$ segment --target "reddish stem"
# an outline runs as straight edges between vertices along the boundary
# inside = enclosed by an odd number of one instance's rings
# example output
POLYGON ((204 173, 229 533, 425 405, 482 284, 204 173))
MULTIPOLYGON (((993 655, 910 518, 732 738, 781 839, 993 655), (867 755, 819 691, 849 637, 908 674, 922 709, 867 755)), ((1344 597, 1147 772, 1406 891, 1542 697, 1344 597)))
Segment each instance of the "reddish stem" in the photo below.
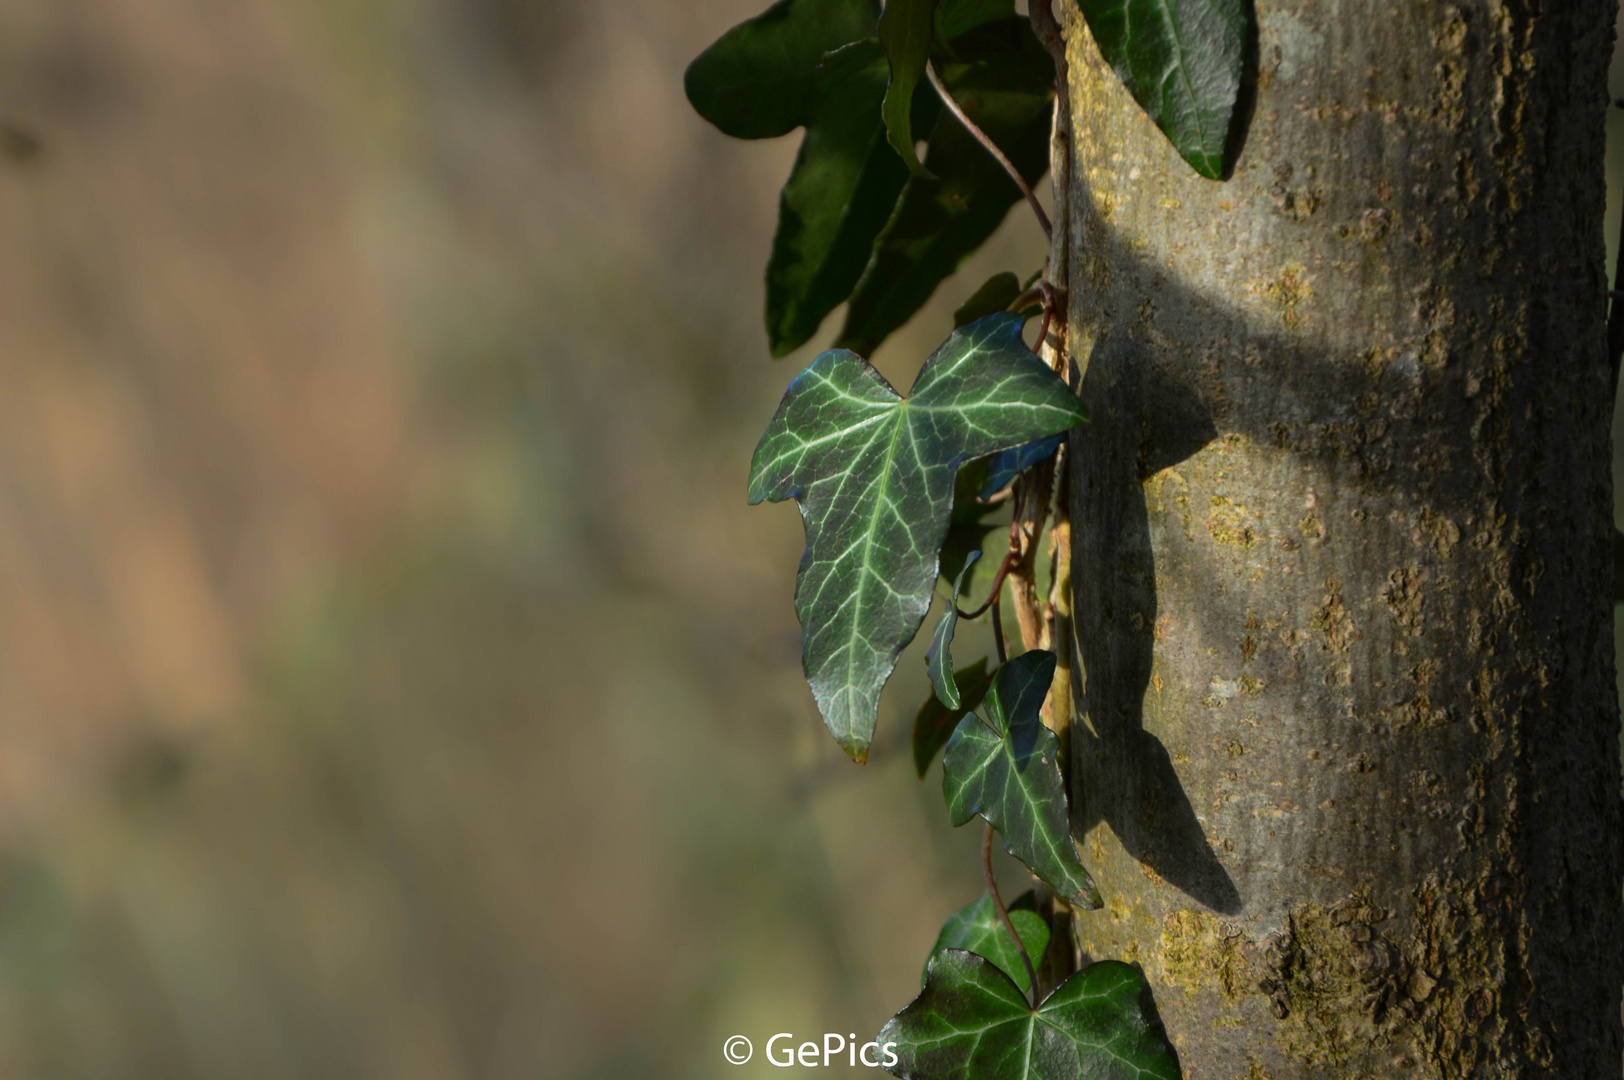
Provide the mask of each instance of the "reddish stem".
POLYGON ((1007 663, 1007 649, 1002 625, 999 598, 999 594, 995 594, 990 606, 992 623, 999 666, 1007 663))
POLYGON ((1044 306, 1044 311, 1039 334, 1033 347, 1033 351, 1040 356, 1043 345, 1047 339, 1053 313, 1053 308, 1051 304, 1046 302, 1044 306))
POLYGON ((1046 238, 1052 238, 1052 226, 1047 214, 1030 186, 1011 161, 991 139, 988 135, 975 124, 951 95, 935 71, 933 64, 927 61, 926 70, 929 80, 944 103, 965 128, 998 162, 1018 187, 1033 211, 1046 238))
POLYGON ((992 868, 992 848, 994 832, 993 826, 989 822, 985 833, 982 856, 985 883, 993 899, 998 914, 1020 955, 1029 978, 1029 1000, 1033 1009, 1037 1007, 1037 982, 1033 965, 1025 947, 1018 935, 997 887, 992 868))

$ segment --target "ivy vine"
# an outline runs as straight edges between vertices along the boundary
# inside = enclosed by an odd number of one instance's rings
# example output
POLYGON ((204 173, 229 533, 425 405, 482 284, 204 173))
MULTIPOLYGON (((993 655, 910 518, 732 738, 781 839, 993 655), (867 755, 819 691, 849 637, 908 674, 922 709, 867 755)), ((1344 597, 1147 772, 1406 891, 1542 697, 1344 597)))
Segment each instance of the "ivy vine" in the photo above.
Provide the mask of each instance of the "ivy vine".
MULTIPOLYGON (((1054 614, 1036 595, 1035 559, 1065 461, 1064 433, 1088 419, 1067 379, 1064 297, 1045 266, 1024 282, 1007 271, 988 280, 955 311, 955 329, 925 362, 905 399, 864 358, 922 305, 1024 198, 1046 236, 1052 228, 1031 187, 1046 173, 1057 84, 1063 86, 1066 50, 1048 0, 1034 0, 1030 18, 1017 15, 1012 0, 887 0, 783 0, 728 31, 687 69, 686 92, 697 112, 728 135, 757 140, 805 129, 799 153, 781 194, 779 222, 766 272, 766 327, 774 357, 801 347, 840 304, 847 308, 836 343, 793 379, 753 456, 748 500, 797 500, 808 538, 795 589, 806 675, 826 726, 854 761, 865 761, 873 741, 880 692, 925 619, 940 578, 953 584, 926 658, 931 692, 916 713, 912 749, 919 776, 942 754, 944 798, 955 826, 983 817, 985 894, 948 918, 926 964, 921 995, 888 1022, 878 1039, 896 1044, 896 1075, 913 1078, 1175 1080, 1179 1063, 1148 1006, 1148 990, 1137 967, 1101 960, 1073 972, 1069 909, 1100 907, 1099 893, 1072 840, 1060 740, 1045 719, 1058 661, 1031 633, 1054 614), (962 611, 998 506, 1013 507, 1007 547, 980 606, 962 611), (955 668, 950 648, 959 621, 990 615, 997 656, 955 668), (991 875, 995 832, 1039 883, 1007 908, 991 875), (1008 582, 1027 649, 1008 657, 1000 608, 1008 582), (1025 344, 1023 328, 1041 316, 1036 352, 1025 344)), ((1102 56, 1185 161, 1202 177, 1221 178, 1232 146, 1251 12, 1246 0, 1065 0, 1075 4, 1102 56)))

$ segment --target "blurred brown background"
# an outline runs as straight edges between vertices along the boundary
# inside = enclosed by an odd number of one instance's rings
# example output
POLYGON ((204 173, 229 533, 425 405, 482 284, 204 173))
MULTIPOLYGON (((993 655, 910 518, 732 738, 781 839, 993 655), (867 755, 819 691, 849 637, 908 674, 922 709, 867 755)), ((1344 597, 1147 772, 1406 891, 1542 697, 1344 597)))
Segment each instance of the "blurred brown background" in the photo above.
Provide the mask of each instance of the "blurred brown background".
MULTIPOLYGON (((793 508, 744 505, 747 459, 786 382, 813 352, 771 363, 761 327, 761 272, 795 139, 737 145, 699 122, 680 92, 685 62, 760 0, 0 0, 0 1078, 641 1078, 775 1075, 761 1059, 735 1070, 720 1058, 728 1034, 871 1032, 910 997, 941 918, 978 894, 978 833, 948 829, 936 779, 921 785, 895 743, 927 687, 918 657, 906 658, 883 722, 892 742, 857 770, 823 733, 800 674, 791 596, 801 528, 793 508)), ((880 358, 901 382, 948 325, 951 295, 880 358)), ((1023 218, 960 281, 1040 262, 1040 238, 1023 218)))
MULTIPOLYGON (((800 673, 791 591, 801 538, 793 508, 744 506, 747 458, 785 383, 814 352, 769 362, 758 311, 777 194, 797 139, 737 145, 704 126, 681 97, 686 60, 764 0, 0 0, 0 1078, 640 1078, 774 1075, 759 1047, 771 1033, 871 1032, 910 997, 941 918, 978 894, 977 831, 948 829, 935 776, 918 783, 898 742, 926 685, 915 648, 892 683, 872 764, 857 770, 823 733, 800 673), (735 1032, 757 1040, 749 1067, 725 1066, 719 1048, 735 1032)), ((947 312, 990 271, 1038 267, 1041 238, 1019 215, 877 360, 901 385, 949 325, 947 312)))

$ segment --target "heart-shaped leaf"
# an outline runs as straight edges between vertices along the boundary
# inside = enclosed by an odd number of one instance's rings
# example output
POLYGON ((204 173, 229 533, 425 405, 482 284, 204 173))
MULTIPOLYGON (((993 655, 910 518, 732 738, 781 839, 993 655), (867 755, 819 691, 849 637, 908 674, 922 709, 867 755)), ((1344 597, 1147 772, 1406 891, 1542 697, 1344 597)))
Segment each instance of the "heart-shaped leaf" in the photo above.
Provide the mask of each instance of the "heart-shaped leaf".
MULTIPOLYGON (((884 230, 875 241, 873 255, 851 297, 838 345, 866 355, 918 310, 945 279, 994 232, 1022 194, 1002 168, 952 115, 943 110, 930 136, 927 160, 935 177, 911 175, 884 230)), ((957 102, 1010 159, 1027 182, 1035 184, 1047 170, 1053 90, 1053 63, 1022 17, 982 28, 986 39, 1000 48, 980 53, 973 63, 939 63, 938 73, 957 102)))
MULTIPOLYGON (((1030 983, 1026 968, 997 912, 991 892, 984 892, 979 899, 957 911, 944 923, 922 974, 922 986, 927 982, 930 962, 947 949, 958 949, 974 953, 991 962, 1019 986, 1024 993, 1029 993, 1030 983)), ((1035 895, 1030 890, 1009 905, 1008 914, 1034 967, 1041 963, 1051 935, 1049 926, 1035 909, 1035 895)))
POLYGON ((939 620, 926 653, 927 672, 938 699, 949 709, 956 710, 962 705, 952 676, 953 664, 950 648, 958 617, 958 602, 964 578, 982 553, 976 551, 970 553, 956 578, 946 609, 939 620))
POLYGON ((1054 455, 1064 440, 1064 436, 1053 436, 1009 450, 1002 451, 990 458, 986 475, 979 493, 981 500, 990 499, 1009 484, 1024 470, 1038 464, 1054 455))
POLYGON ((1145 985, 1135 968, 1113 960, 1094 963, 1071 976, 1034 1011, 1015 982, 994 964, 971 952, 948 948, 930 961, 922 994, 884 1026, 876 1041, 891 1045, 899 1061, 887 1070, 907 1080, 943 1080, 950 1077, 989 1080, 1181 1080, 1176 1053, 1142 1007, 1145 985))
POLYGON ((974 714, 964 717, 950 739, 944 754, 943 789, 953 825, 960 827, 979 813, 1002 834, 1008 851, 1063 896, 1085 907, 1100 907, 1100 896, 1078 856, 1070 832, 1065 784, 1057 763, 1059 741, 1041 721, 1040 711, 1053 679, 1057 659, 1052 652, 1032 649, 999 667, 982 705, 985 722, 974 714))
POLYGON ((1103 57, 1183 158, 1202 176, 1215 179, 1221 176, 1243 72, 1249 5, 1243 0, 1077 0, 1103 57))
POLYGON ((890 80, 881 109, 889 143, 914 174, 927 174, 915 152, 910 112, 915 89, 923 79, 935 33, 935 18, 938 0, 888 0, 879 21, 878 32, 889 60, 890 80))
POLYGON ((791 383, 753 457, 748 501, 798 499, 808 539, 797 578, 796 605, 803 630, 803 665, 826 724, 850 757, 863 762, 871 744, 879 693, 928 610, 937 574, 937 554, 949 526, 955 469, 964 461, 1065 430, 1087 418, 1068 386, 1023 345, 1018 315, 993 316, 954 332, 924 364, 906 401, 863 358, 842 349, 823 353, 791 383))
POLYGON ((953 710, 942 704, 933 690, 917 710, 912 735, 912 747, 915 766, 920 779, 924 778, 936 754, 943 748, 966 713, 979 706, 991 682, 991 678, 986 669, 987 657, 954 672, 954 682, 960 697, 960 706, 953 710))
POLYGON ((811 121, 819 106, 818 67, 826 53, 875 34, 880 12, 879 0, 780 0, 761 14, 732 28, 694 60, 685 73, 685 89, 689 100, 698 113, 728 135, 752 139, 777 137, 811 121))
MULTIPOLYGON (((907 178, 907 169, 886 144, 879 108, 887 80, 887 63, 878 41, 870 37, 825 55, 819 81, 820 104, 810 122, 790 176, 781 192, 778 225, 766 274, 766 319, 772 355, 781 357, 807 342, 830 311, 847 299, 870 258, 873 242, 886 223, 907 178)), ((938 100, 932 95, 921 95, 920 115, 934 118, 938 100)))

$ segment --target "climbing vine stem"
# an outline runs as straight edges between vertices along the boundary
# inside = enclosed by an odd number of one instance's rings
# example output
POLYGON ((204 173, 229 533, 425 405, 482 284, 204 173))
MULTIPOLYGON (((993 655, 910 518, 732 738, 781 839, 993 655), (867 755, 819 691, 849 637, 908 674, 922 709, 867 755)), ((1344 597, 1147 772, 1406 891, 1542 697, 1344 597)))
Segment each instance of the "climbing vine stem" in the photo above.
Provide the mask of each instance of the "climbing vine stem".
POLYGON ((1048 216, 1031 187, 1013 163, 991 138, 972 120, 945 86, 936 71, 934 64, 927 61, 925 69, 930 82, 942 101, 954 116, 977 141, 1004 169, 1020 190, 1036 217, 1046 239, 1052 238, 1052 226, 1048 216))
POLYGON ((992 856, 995 828, 989 823, 985 829, 982 847, 982 864, 985 883, 993 901, 1000 920, 1019 954, 1028 977, 1029 999, 1033 1007, 1037 1005, 1038 984, 1035 970, 1026 948, 1012 921, 998 888, 992 866, 992 856))

